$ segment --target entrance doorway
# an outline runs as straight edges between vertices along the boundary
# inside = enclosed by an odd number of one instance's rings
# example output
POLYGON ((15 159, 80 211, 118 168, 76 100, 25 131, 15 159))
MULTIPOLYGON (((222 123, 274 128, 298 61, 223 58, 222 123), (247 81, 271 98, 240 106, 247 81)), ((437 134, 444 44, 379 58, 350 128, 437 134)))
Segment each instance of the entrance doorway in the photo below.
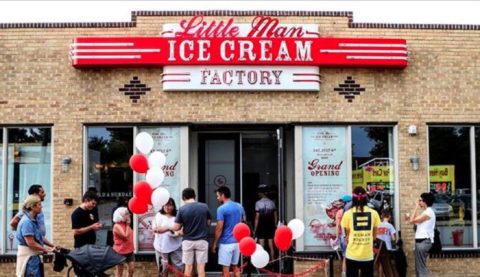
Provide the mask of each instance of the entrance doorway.
MULTIPOLYGON (((209 233, 212 240, 216 223, 216 211, 219 205, 214 191, 220 186, 224 185, 230 188, 233 200, 242 204, 246 213, 247 223, 253 230, 255 214, 255 203, 258 199, 257 190, 258 186, 262 184, 269 186, 271 199, 277 204, 279 210, 279 184, 281 184, 280 163, 280 132, 275 129, 270 130, 233 132, 225 133, 199 133, 199 158, 198 163, 199 167, 198 196, 199 201, 204 202, 208 205, 212 214, 212 225, 209 233)), ((218 256, 210 254, 208 263, 206 268, 207 272, 220 272, 221 268, 218 264, 218 256)))

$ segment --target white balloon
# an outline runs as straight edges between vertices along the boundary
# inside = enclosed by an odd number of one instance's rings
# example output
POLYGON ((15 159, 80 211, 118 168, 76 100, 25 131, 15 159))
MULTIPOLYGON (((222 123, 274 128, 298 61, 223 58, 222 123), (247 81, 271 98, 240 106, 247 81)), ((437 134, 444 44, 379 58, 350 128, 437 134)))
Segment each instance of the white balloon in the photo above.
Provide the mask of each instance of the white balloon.
POLYGON ((165 165, 166 159, 165 155, 162 152, 158 151, 154 151, 154 152, 150 154, 148 158, 148 162, 149 168, 153 168, 156 167, 161 168, 165 165))
POLYGON ((157 187, 153 192, 151 198, 152 204, 155 210, 155 211, 159 211, 168 201, 170 197, 170 194, 168 190, 163 187, 157 187))
POLYGON ((136 135, 134 142, 135 142, 135 145, 140 152, 144 154, 147 154, 152 150, 154 143, 153 139, 149 133, 145 132, 142 132, 136 135))
POLYGON ((153 168, 151 168, 147 171, 146 176, 146 180, 152 189, 156 189, 163 181, 165 177, 163 170, 157 167, 153 168))
POLYGON ((257 243, 256 246, 256 251, 261 249, 264 250, 263 246, 262 245, 257 243))
POLYGON ((269 254, 262 248, 257 248, 256 250, 251 257, 251 261, 253 265, 257 268, 262 268, 266 266, 269 262, 269 254))
POLYGON ((299 219, 295 218, 297 219, 293 219, 288 223, 288 227, 291 229, 292 233, 292 239, 296 239, 300 238, 303 234, 305 229, 304 223, 299 219))

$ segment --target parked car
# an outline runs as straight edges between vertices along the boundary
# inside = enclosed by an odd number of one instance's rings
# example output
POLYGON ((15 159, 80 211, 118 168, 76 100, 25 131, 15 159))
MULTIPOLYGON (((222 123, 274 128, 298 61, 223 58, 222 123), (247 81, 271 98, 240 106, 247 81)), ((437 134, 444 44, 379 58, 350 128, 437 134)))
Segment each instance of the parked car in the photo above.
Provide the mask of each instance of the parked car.
POLYGON ((368 205, 369 207, 379 211, 386 208, 391 208, 391 196, 389 192, 387 191, 375 191, 370 195, 368 205))
POLYGON ((432 208, 434 211, 435 215, 437 219, 444 219, 448 220, 452 215, 453 217, 453 207, 449 204, 450 200, 451 200, 449 196, 445 194, 435 194, 435 201, 432 206, 432 208))

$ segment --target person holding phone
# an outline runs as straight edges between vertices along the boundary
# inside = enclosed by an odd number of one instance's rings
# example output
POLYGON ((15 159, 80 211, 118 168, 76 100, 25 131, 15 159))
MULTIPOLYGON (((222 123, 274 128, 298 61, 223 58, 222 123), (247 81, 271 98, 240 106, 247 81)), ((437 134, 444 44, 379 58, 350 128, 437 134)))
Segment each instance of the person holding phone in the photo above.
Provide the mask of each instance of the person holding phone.
POLYGON ((96 231, 102 229, 102 224, 97 221, 99 221, 98 214, 93 211, 97 204, 98 196, 93 192, 87 190, 83 196, 81 205, 75 209, 71 216, 71 220, 74 237, 74 248, 78 248, 83 246, 87 244, 95 244, 96 240, 96 231))

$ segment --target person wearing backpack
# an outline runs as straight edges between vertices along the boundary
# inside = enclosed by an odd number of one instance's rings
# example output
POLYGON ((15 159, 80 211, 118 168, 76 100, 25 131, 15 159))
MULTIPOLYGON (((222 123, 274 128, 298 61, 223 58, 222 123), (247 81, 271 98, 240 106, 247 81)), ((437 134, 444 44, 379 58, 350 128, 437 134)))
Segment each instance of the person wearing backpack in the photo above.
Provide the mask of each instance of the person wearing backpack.
POLYGON ((434 230, 436 222, 436 215, 431 207, 433 204, 435 199, 433 193, 422 193, 418 201, 415 206, 415 208, 411 215, 407 214, 407 220, 412 224, 416 224, 415 243, 415 263, 416 277, 429 276, 429 271, 426 263, 428 255, 434 240, 434 230), (424 209, 424 211, 417 215, 419 209, 424 209))

